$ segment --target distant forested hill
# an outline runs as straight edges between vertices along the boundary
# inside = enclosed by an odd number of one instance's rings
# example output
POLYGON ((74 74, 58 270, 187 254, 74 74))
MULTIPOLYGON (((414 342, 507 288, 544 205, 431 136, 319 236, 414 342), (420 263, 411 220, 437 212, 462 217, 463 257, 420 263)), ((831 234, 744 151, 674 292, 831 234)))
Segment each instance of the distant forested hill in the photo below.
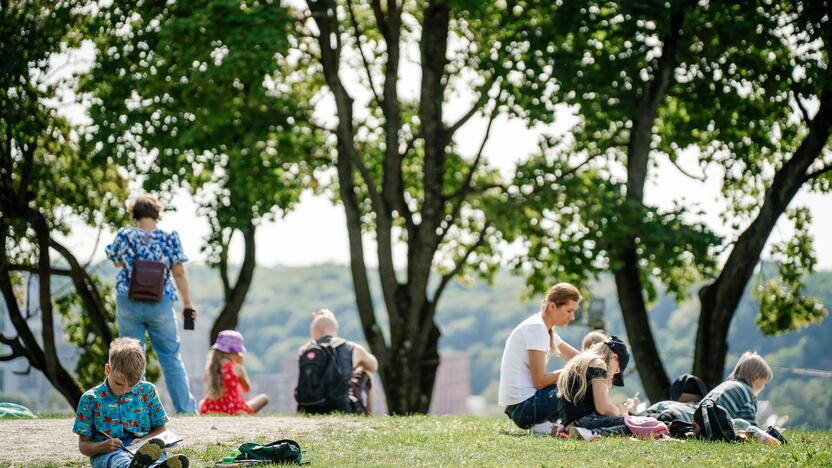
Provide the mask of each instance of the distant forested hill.
MULTIPOLYGON (((281 370, 283 359, 291 355, 307 338, 311 311, 324 307, 334 310, 341 323, 342 335, 364 342, 353 300, 349 269, 343 266, 321 265, 306 267, 259 267, 241 315, 240 330, 245 334, 248 350, 247 363, 253 372, 276 372, 281 370)), ((778 413, 791 415, 791 424, 832 428, 832 379, 796 375, 782 368, 804 368, 832 370, 832 320, 826 320, 820 325, 776 337, 764 337, 753 323, 758 302, 748 294, 742 302, 730 332, 730 352, 727 373, 738 355, 746 350, 758 350, 775 369, 775 380, 760 397, 770 400, 778 413)), ((495 401, 501 354, 506 338, 514 326, 538 308, 539 296, 523 302, 524 283, 521 278, 499 273, 493 285, 477 282, 471 285, 455 284, 449 287, 440 304, 438 318, 443 334, 440 343, 443 352, 467 352, 471 360, 471 386, 473 394, 484 394, 489 401, 495 401)), ((651 319, 668 373, 674 375, 690 371, 699 307, 694 293, 692 299, 678 306, 672 298, 662 297, 651 309, 651 319)), ((220 284, 216 273, 203 266, 190 265, 189 274, 195 300, 204 318, 210 317, 219 309, 221 301, 220 284)), ((610 333, 625 336, 614 288, 610 281, 601 281, 590 288, 593 297, 606 299, 605 317, 610 333)), ((808 284, 809 292, 821 297, 826 305, 832 305, 832 271, 813 275, 808 284)), ((564 339, 577 346, 587 330, 586 326, 572 325, 560 331, 564 339)), ((630 394, 641 389, 636 374, 630 374, 624 391, 630 394)), ((383 308, 377 299, 378 313, 383 315, 383 308)), ((563 365, 554 358, 551 366, 563 365)))

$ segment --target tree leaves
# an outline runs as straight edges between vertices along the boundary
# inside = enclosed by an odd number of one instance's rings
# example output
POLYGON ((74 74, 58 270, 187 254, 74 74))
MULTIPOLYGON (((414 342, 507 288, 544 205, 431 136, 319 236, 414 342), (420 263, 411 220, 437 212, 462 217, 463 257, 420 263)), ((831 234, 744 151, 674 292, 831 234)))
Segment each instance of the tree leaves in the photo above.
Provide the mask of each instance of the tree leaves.
POLYGON ((812 237, 809 232, 811 224, 811 215, 807 208, 795 208, 788 213, 790 219, 794 224, 795 234, 792 238, 773 246, 772 251, 782 259, 779 268, 779 279, 773 279, 756 287, 754 294, 760 301, 760 312, 755 321, 760 329, 767 335, 774 335, 796 330, 814 323, 818 323, 828 315, 828 311, 817 297, 805 297, 802 293, 805 286, 804 278, 813 271, 816 263, 812 237))

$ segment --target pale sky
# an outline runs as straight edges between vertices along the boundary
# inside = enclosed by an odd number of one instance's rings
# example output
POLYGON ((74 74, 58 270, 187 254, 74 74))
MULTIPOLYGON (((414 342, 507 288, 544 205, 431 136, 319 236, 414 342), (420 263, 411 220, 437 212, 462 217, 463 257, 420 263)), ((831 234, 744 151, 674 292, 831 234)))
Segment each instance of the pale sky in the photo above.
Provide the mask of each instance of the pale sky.
MULTIPOLYGON (((257 232, 257 263, 263 265, 305 265, 327 263, 348 264, 349 250, 343 208, 332 204, 326 197, 305 194, 294 212, 281 219, 261 225, 257 232)), ((718 217, 725 204, 719 192, 720 180, 715 171, 710 173, 706 184, 693 180, 684 175, 664 158, 660 156, 657 170, 651 170, 645 192, 646 203, 669 209, 677 202, 696 203, 706 212, 705 221, 718 234, 730 234, 718 217)), ((537 150, 538 137, 545 128, 527 129, 523 121, 500 118, 494 124, 491 136, 483 155, 509 177, 515 164, 537 150)), ((164 213, 160 228, 179 231, 187 255, 193 261, 202 262, 204 258, 199 249, 208 233, 208 222, 196 215, 196 205, 187 194, 181 193, 172 199, 174 211, 164 213)), ((819 269, 832 269, 832 219, 828 215, 832 196, 820 196, 800 191, 790 206, 807 206, 813 214, 813 233, 819 269)), ((76 222, 72 235, 65 241, 80 259, 104 259, 104 246, 112 240, 113 233, 105 230, 100 243, 94 252, 97 230, 76 222)), ((417 96, 419 87, 419 69, 414 64, 418 51, 404 49, 399 93, 403 97, 417 96)), ((487 121, 476 115, 455 137, 463 155, 473 156, 480 143, 487 121)), ((468 109, 470 93, 464 91, 452 97, 446 107, 447 120, 452 121, 468 109)), ((66 54, 76 66, 64 67, 61 73, 82 69, 93 57, 92 47, 86 47, 79 52, 66 54)), ((367 98, 367 92, 357 87, 358 77, 348 76, 344 80, 356 100, 356 119, 362 116, 361 100, 367 98)), ((63 104, 60 108, 73 121, 80 123, 89 121, 83 106, 63 104)), ((558 121, 549 131, 562 132, 576 120, 567 110, 558 112, 558 121)), ((334 106, 325 100, 318 105, 317 114, 322 121, 331 123, 334 119, 334 106)), ((788 224, 783 217, 770 238, 770 243, 791 235, 788 224)), ((687 160, 682 156, 680 163, 690 173, 700 173, 692 155, 687 160)), ((242 242, 238 240, 232 247, 230 258, 232 262, 241 262, 242 242)), ((365 249, 368 265, 376 265, 373 246, 368 237, 365 249)), ((65 57, 54 59, 56 65, 67 61, 65 57)), ((344 67, 346 76, 350 74, 349 67, 344 67)))

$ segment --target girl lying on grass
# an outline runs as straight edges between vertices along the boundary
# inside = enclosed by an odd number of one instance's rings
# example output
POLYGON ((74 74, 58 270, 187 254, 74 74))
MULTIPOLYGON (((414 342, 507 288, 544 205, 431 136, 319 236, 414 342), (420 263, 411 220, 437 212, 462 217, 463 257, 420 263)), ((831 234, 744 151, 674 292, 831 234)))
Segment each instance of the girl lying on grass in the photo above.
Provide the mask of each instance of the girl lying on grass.
POLYGON ((605 341, 595 344, 569 361, 558 378, 558 396, 561 400, 561 418, 571 436, 581 432, 577 428, 588 429, 598 435, 617 434, 630 434, 629 429, 625 426, 624 417, 630 411, 631 402, 619 406, 612 403, 610 399, 611 385, 623 386, 622 373, 626 367, 629 359, 627 347, 619 338, 612 336, 605 341))

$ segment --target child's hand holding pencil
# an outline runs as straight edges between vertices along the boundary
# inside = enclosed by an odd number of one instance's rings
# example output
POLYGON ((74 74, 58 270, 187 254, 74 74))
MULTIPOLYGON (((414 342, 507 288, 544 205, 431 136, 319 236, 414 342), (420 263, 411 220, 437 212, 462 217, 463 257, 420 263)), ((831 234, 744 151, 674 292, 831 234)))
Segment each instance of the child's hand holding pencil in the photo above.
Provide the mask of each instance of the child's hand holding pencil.
POLYGON ((98 429, 98 432, 108 438, 100 443, 103 448, 108 452, 114 451, 120 448, 130 453, 127 449, 123 447, 122 441, 120 439, 111 437, 110 435, 98 429))

